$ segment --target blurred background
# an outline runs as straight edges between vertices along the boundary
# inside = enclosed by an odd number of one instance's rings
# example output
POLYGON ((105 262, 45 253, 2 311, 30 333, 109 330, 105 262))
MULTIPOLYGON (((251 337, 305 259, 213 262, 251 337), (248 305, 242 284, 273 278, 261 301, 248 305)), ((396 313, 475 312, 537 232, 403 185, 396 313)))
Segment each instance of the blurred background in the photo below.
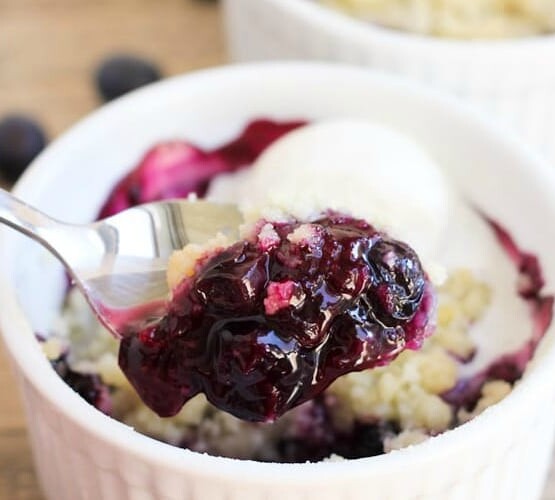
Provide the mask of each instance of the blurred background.
MULTIPOLYGON (((226 60, 219 7, 217 0, 0 0, 0 161, 0 176, 4 187, 9 186, 23 168, 22 162, 81 118, 115 94, 150 80, 222 63, 226 60), (6 151, 2 146, 2 137, 18 137, 19 151, 6 151)), ((20 402, 4 351, 0 344, 0 500, 42 500, 34 475, 20 402)))
MULTIPOLYGON (((46 145, 81 118, 107 101, 139 86, 161 78, 223 63, 227 60, 223 32, 221 6, 217 0, 0 0, 0 186, 10 187, 33 157, 46 145)), ((0 342, 0 500, 42 500, 34 473, 21 405, 3 346, 0 342)), ((555 500, 555 468, 547 485, 545 500, 555 500)))
POLYGON ((101 103, 93 77, 103 61, 113 55, 128 54, 143 58, 160 68, 163 75, 167 76, 220 63, 225 60, 218 1, 212 0, 0 0, 0 117, 11 112, 23 112, 31 114, 43 125, 50 137, 54 137, 101 103))

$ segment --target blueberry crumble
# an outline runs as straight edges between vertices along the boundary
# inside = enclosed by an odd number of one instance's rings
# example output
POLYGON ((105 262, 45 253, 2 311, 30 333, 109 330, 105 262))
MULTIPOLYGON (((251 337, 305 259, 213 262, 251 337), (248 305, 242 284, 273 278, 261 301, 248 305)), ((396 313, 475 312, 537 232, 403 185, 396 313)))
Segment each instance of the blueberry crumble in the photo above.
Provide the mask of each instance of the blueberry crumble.
MULTIPOLYGON (((495 283, 475 265, 451 264, 440 280, 427 260, 422 263, 410 246, 390 236, 387 230, 357 217, 355 208, 342 211, 319 211, 309 218, 269 211, 259 213, 244 227, 240 241, 230 242, 220 235, 204 246, 189 245, 169 259, 168 281, 173 291, 166 318, 157 326, 126 338, 121 345, 98 323, 77 291, 71 289, 63 312, 43 346, 49 359, 62 378, 91 404, 142 433, 179 447, 220 456, 263 461, 296 462, 361 458, 412 445, 461 425, 504 398, 520 378, 552 319, 553 298, 545 295, 540 263, 533 255, 522 251, 502 227, 475 214, 488 237, 487 244, 496 248, 515 289, 509 306, 523 303, 530 316, 519 323, 520 339, 527 339, 527 327, 533 334, 517 348, 501 344, 486 364, 474 364, 483 350, 479 336, 489 332, 488 319, 502 303, 495 283)), ((209 196, 216 178, 249 174, 261 153, 305 124, 301 121, 278 123, 260 119, 248 125, 238 138, 219 148, 208 151, 182 140, 156 145, 115 188, 102 208, 102 217, 139 203, 178 196, 209 196)))

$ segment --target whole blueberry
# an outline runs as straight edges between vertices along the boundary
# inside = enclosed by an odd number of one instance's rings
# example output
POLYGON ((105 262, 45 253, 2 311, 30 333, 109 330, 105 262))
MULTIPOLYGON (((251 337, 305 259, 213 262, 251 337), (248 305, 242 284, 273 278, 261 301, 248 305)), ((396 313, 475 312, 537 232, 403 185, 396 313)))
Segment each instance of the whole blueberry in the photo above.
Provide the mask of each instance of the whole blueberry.
POLYGON ((12 182, 16 180, 30 163, 40 152, 46 146, 46 137, 40 126, 34 121, 28 117, 21 115, 9 115, 0 121, 0 172, 5 179, 12 182))
POLYGON ((96 81, 99 93, 105 101, 111 100, 140 87, 156 81, 161 78, 161 73, 157 66, 151 62, 138 57, 127 55, 118 55, 110 58, 104 61, 97 70, 96 77, 96 81))

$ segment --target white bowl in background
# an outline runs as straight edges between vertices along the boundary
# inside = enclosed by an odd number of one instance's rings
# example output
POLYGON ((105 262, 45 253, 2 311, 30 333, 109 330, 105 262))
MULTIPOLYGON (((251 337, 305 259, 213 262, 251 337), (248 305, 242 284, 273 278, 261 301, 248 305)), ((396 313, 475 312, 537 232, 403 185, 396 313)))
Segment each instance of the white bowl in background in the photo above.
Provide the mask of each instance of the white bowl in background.
MULTIPOLYGON (((79 397, 51 370, 34 337, 35 332, 46 333, 59 307, 64 286, 63 274, 56 262, 37 245, 5 227, 0 233, 0 326, 23 395, 35 461, 43 489, 49 500, 266 500, 270 499, 371 500, 538 499, 546 476, 555 427, 555 328, 550 328, 524 378, 508 397, 469 423, 416 446, 373 458, 312 464, 270 464, 213 457, 181 449, 151 439, 102 414, 79 397)), ((321 119, 335 117, 358 117, 381 121, 415 138, 443 166, 459 190, 486 213, 502 222, 526 248, 539 254, 551 289, 555 272, 555 224, 543 225, 543 221, 555 219, 555 173, 541 158, 502 129, 457 102, 399 80, 361 69, 322 64, 277 63, 216 69, 174 78, 135 92, 100 109, 49 146, 14 188, 17 195, 59 218, 81 223, 92 219, 115 181, 155 142, 174 137, 187 138, 206 146, 234 137, 241 126, 254 117, 321 119)))
POLYGON ((528 141, 547 155, 551 162, 555 164, 555 63, 555 35, 491 40, 454 40, 391 30, 360 20, 319 4, 317 0, 224 0, 224 7, 230 54, 235 61, 247 61, 277 59, 310 59, 338 61, 363 65, 415 79, 433 87, 443 89, 481 105, 492 115, 510 124, 528 141))

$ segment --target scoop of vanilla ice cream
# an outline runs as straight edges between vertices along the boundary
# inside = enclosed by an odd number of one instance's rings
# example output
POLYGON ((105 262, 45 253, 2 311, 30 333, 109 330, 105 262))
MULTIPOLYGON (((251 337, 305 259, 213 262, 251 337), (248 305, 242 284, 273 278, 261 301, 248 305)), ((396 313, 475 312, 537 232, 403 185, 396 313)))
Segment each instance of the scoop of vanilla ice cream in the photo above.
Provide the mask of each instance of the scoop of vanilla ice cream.
POLYGON ((238 174, 217 179, 211 187, 209 198, 237 202, 245 212, 265 213, 268 208, 277 209, 303 219, 309 219, 319 212, 329 209, 345 212, 365 220, 395 237, 410 243, 424 259, 433 259, 447 224, 449 188, 441 170, 419 145, 399 132, 375 123, 359 120, 336 120, 308 125, 290 133, 270 146, 260 157, 253 167, 238 174))

